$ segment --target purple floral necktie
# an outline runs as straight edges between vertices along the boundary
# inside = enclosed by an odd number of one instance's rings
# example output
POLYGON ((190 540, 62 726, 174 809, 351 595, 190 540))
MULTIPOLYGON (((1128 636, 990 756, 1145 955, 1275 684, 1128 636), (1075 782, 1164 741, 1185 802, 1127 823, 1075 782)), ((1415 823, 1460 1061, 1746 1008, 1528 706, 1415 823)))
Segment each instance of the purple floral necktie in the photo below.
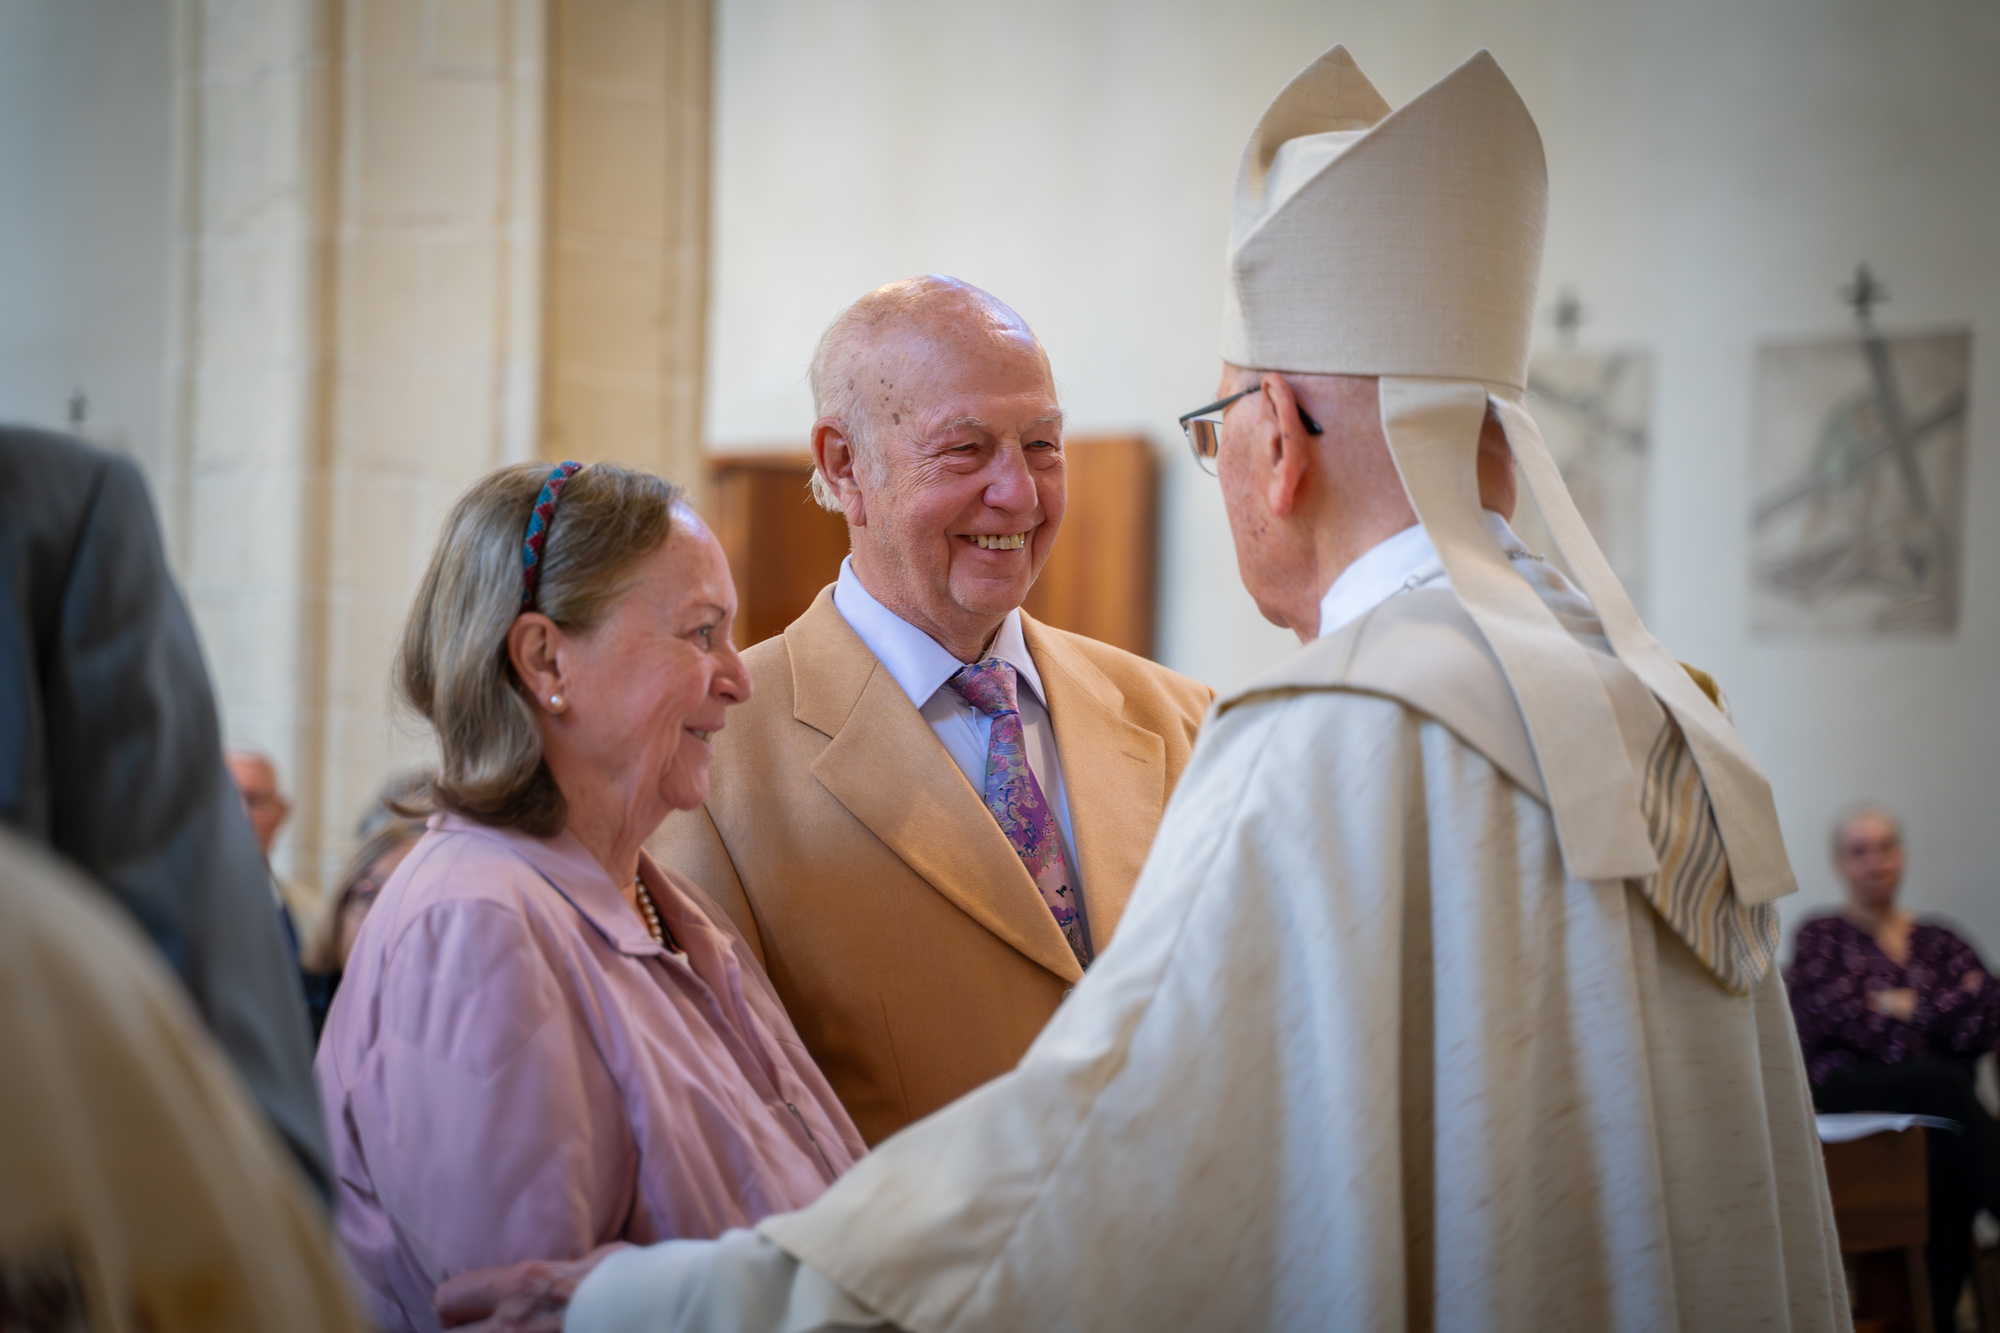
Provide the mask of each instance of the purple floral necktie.
POLYGON ((1027 761, 1024 732, 1018 709, 1015 667, 1005 661, 991 658, 960 669, 948 683, 966 702, 992 720, 984 785, 984 802, 1022 860, 1081 966, 1089 966, 1092 954, 1064 856, 1056 820, 1027 761))

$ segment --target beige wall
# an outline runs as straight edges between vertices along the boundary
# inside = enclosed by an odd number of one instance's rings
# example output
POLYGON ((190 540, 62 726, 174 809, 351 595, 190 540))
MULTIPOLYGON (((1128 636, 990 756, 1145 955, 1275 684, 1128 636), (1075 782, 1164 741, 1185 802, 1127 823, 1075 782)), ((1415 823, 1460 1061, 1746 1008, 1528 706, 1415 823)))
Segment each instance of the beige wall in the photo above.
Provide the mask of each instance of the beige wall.
POLYGON ((173 18, 169 5, 46 0, 0 2, 0 419, 52 427, 64 426, 72 393, 82 389, 87 401, 87 427, 97 438, 151 463, 161 454, 171 198, 173 18))
POLYGON ((1770 768, 1804 892, 1789 911, 1832 899, 1823 824, 1848 799, 1875 795, 1909 814, 1912 902, 1964 920, 1993 956, 2000 943, 2000 709, 1987 701, 2000 674, 2000 277, 2000 8, 1980 0, 1647 3, 1642 0, 1523 0, 1387 5, 1334 0, 1106 0, 985 7, 874 0, 828 6, 725 0, 718 10, 716 188, 708 425, 719 449, 801 440, 812 417, 802 373, 815 337, 842 304, 878 282, 930 269, 956 273, 1012 300, 1047 341, 1075 429, 1147 431, 1166 459, 1159 611, 1165 661, 1218 686, 1241 680, 1292 648, 1240 591, 1215 482, 1194 471, 1173 421, 1214 387, 1227 192, 1247 129, 1282 83, 1334 40, 1345 41, 1393 105, 1407 100, 1482 44, 1491 47, 1539 118, 1553 189, 1543 299, 1572 285, 1592 314, 1580 344, 1649 346, 1656 356, 1649 619, 1670 647, 1723 679, 1751 743, 1770 768), (1958 634, 1943 641, 1770 641, 1748 635, 1746 555, 1754 349, 1759 340, 1848 330, 1835 290, 1865 257, 1894 293, 1879 317, 1891 328, 1974 327, 1966 602, 1958 634))

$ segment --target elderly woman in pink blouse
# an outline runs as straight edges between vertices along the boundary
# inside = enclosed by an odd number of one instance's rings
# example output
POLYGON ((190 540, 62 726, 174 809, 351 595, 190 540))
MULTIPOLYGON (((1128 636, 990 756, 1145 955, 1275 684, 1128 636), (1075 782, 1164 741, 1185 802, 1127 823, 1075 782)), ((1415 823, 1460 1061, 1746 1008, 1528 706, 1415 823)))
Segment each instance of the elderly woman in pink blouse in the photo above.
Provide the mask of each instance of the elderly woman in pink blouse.
POLYGON ((337 1227, 377 1323, 392 1331, 439 1329, 432 1292, 463 1269, 582 1255, 609 1242, 711 1236, 811 1202, 864 1151, 858 1134, 803 1047, 766 976, 728 919, 690 884, 652 863, 641 845, 670 811, 695 809, 705 800, 711 736, 752 687, 730 638, 735 596, 723 552, 667 481, 610 464, 507 467, 474 485, 451 514, 406 626, 395 678, 400 692, 435 729, 441 753, 429 830, 383 889, 361 930, 321 1045, 316 1072, 335 1149, 337 1227))

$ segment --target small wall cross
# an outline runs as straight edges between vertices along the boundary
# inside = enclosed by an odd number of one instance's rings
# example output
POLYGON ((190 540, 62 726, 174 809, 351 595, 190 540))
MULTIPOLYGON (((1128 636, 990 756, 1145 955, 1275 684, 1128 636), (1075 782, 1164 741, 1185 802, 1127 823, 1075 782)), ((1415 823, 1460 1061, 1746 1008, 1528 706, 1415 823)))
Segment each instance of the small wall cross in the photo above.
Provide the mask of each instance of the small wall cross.
POLYGON ((1865 331, 1871 326, 1872 307, 1888 300, 1888 293, 1865 264, 1858 264, 1853 282, 1839 290, 1842 300, 1854 308, 1858 322, 1865 331))

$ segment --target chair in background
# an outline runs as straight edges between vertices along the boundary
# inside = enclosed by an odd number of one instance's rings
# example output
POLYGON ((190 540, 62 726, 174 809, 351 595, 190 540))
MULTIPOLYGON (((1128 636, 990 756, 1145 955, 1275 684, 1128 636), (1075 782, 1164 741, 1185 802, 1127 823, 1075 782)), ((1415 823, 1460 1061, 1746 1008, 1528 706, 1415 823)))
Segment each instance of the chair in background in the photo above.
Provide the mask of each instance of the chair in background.
POLYGON ((1952 1333, 1934 1328, 1923 1251, 1929 1235, 1924 1129, 1917 1127, 1897 1133, 1880 1133, 1846 1142, 1823 1144, 1826 1171, 1853 1309, 1855 1333, 1952 1333))

